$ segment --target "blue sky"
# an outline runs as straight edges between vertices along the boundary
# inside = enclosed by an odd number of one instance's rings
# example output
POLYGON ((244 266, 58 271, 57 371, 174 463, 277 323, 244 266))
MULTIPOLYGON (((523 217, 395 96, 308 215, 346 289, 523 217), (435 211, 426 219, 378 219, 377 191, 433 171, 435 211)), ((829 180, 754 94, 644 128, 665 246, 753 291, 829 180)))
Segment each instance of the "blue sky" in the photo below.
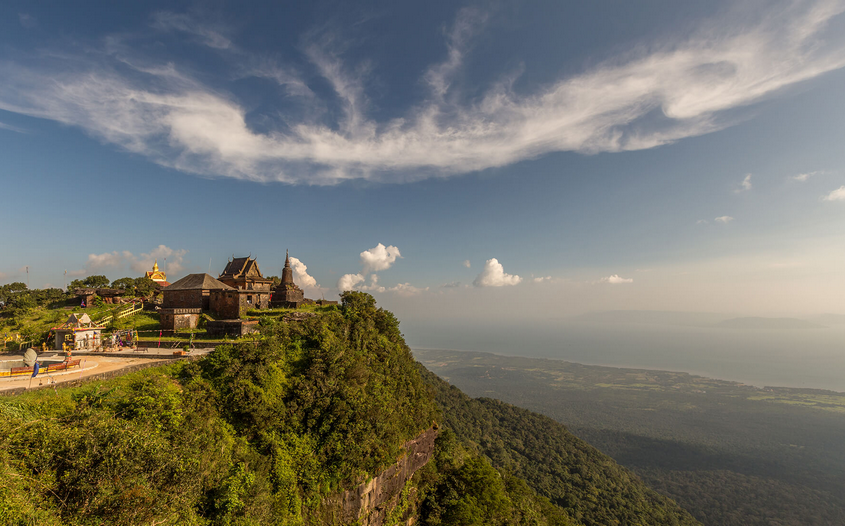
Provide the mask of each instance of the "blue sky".
POLYGON ((228 257, 253 254, 266 275, 279 274, 286 247, 299 260, 297 278, 312 296, 336 297, 339 287, 366 289, 403 317, 492 316, 613 309, 691 310, 767 314, 845 312, 842 294, 845 220, 845 3, 838 1, 774 2, 428 2, 402 6, 394 2, 209 3, 11 2, 0 5, 0 224, 0 282, 28 279, 35 288, 86 275, 137 276, 157 257, 173 280, 189 272, 220 273, 228 257))

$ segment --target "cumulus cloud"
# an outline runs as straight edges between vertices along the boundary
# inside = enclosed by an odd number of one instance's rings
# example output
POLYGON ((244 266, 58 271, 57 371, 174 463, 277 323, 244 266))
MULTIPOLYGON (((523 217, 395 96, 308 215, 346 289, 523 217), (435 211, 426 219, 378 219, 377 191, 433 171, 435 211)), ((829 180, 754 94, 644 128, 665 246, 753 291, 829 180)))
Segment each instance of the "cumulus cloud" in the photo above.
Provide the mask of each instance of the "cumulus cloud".
MULTIPOLYGON (((479 96, 461 104, 461 98, 446 98, 454 73, 464 67, 471 39, 484 25, 484 13, 463 9, 447 35, 447 56, 420 74, 431 90, 425 98, 411 102, 401 117, 380 122, 367 114, 366 69, 346 64, 320 40, 301 46, 306 58, 334 91, 309 106, 340 106, 338 123, 330 125, 315 115, 268 117, 266 131, 256 131, 246 123, 247 107, 253 107, 218 85, 210 86, 188 74, 192 67, 177 68, 173 62, 151 66, 145 57, 129 60, 146 46, 129 46, 120 53, 80 51, 76 57, 45 53, 39 58, 0 61, 0 109, 56 121, 81 128, 103 140, 184 172, 249 180, 331 185, 352 178, 400 182, 499 167, 554 151, 613 152, 651 148, 723 128, 734 122, 723 113, 761 100, 791 86, 845 66, 845 37, 830 21, 845 9, 840 1, 787 2, 755 13, 755 19, 737 15, 711 20, 683 40, 634 46, 637 50, 523 93, 514 92, 509 81, 474 87, 479 96)), ((214 48, 232 53, 233 43, 217 29, 184 15, 163 12, 153 19, 155 28, 187 34, 214 48)), ((292 79, 285 69, 288 84, 307 87, 302 79, 292 79)), ((237 62, 250 62, 239 55, 237 62)))
POLYGON ((845 201, 845 185, 837 189, 830 192, 830 193, 823 197, 823 200, 828 201, 845 201))
POLYGON ((698 225, 703 224, 709 224, 708 220, 700 219, 696 221, 697 226, 698 225))
POLYGON ((714 220, 720 223, 725 224, 726 224, 734 220, 734 218, 730 216, 726 215, 722 216, 720 216, 715 218, 714 220))
POLYGON ((799 182, 806 182, 809 178, 822 172, 817 171, 813 171, 813 172, 802 173, 791 177, 791 180, 792 179, 799 182))
POLYGON ((504 272, 503 266, 496 258, 492 258, 486 261, 484 268, 480 274, 476 278, 472 284, 477 287, 497 287, 517 285, 523 280, 517 275, 511 275, 504 272))
POLYGON ((360 258, 364 274, 375 271, 380 271, 389 269, 397 259, 402 257, 398 248, 394 246, 384 246, 381 242, 375 247, 365 251, 360 254, 360 258))
POLYGON ((602 283, 615 284, 622 284, 633 283, 633 278, 624 278, 615 274, 610 276, 604 277, 598 281, 602 283))
POLYGON ((181 272, 184 267, 184 257, 188 251, 183 249, 176 250, 164 245, 160 245, 148 253, 143 253, 137 256, 130 251, 115 251, 110 253, 94 254, 89 254, 85 267, 85 272, 89 274, 108 269, 121 270, 127 266, 134 272, 140 275, 151 269, 156 260, 167 273, 175 275, 181 272), (166 268, 163 267, 166 258, 166 268))
POLYGON ((541 283, 545 281, 549 281, 553 278, 550 276, 546 276, 544 277, 536 277, 531 280, 535 283, 541 283))
POLYGON ((463 266, 467 268, 471 268, 471 265, 470 260, 464 260, 462 264, 463 264, 463 266))
POLYGON ((289 258, 295 281, 303 288, 319 288, 316 279, 307 273, 307 267, 300 259, 293 257, 289 258))
POLYGON ((441 288, 458 288, 462 285, 460 281, 455 281, 453 282, 446 283, 442 285, 441 284, 441 288))
POLYGON ((354 290, 356 286, 365 281, 365 276, 358 274, 344 274, 339 280, 337 286, 338 290, 342 292, 350 290, 354 290))

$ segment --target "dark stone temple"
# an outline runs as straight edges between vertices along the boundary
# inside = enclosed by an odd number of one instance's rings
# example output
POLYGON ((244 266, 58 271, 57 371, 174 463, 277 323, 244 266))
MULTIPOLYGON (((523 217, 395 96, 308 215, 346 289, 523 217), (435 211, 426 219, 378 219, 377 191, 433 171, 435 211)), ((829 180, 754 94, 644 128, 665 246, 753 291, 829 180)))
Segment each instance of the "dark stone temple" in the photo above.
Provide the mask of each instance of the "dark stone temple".
POLYGON ((303 291, 294 282, 292 269, 290 265, 289 255, 286 250, 286 259, 282 273, 281 282, 272 293, 271 306, 277 308, 298 308, 306 302, 303 291))
POLYGON ((191 274, 163 289, 163 303, 160 312, 160 322, 163 329, 172 330, 186 328, 196 328, 202 310, 214 310, 211 304, 211 298, 212 292, 223 291, 237 292, 236 290, 207 274, 191 274))

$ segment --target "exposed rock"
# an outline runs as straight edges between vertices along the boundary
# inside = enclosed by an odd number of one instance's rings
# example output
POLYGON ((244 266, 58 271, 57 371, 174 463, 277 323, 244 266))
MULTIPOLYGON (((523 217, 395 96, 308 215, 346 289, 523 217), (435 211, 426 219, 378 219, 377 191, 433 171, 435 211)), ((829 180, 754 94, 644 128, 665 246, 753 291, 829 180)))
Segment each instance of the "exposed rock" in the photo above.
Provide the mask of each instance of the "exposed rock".
MULTIPOLYGON (((329 510, 323 510, 334 518, 333 525, 340 518, 340 524, 362 526, 383 526, 390 512, 399 502, 403 489, 416 471, 427 464, 433 453, 435 440, 438 434, 438 427, 434 426, 403 445, 404 455, 394 464, 372 479, 351 490, 343 492, 338 499, 324 503, 329 510)), ((406 525, 411 526, 415 522, 412 516, 404 519, 406 525)))

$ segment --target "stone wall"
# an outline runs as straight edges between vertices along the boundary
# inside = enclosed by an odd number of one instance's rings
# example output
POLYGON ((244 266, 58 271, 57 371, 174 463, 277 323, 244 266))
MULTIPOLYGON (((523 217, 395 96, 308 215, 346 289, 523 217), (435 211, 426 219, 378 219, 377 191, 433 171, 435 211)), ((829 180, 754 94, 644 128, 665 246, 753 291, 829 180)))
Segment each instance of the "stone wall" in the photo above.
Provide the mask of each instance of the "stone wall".
POLYGON ((210 300, 210 310, 214 312, 220 317, 226 319, 236 319, 240 317, 239 294, 237 290, 226 290, 220 289, 211 291, 210 300))
POLYGON ((201 312, 199 308, 194 309, 182 308, 162 308, 160 311, 160 325, 163 330, 173 330, 187 328, 196 328, 198 324, 199 318, 201 312))
POLYGON ((163 292, 163 302, 162 307, 167 308, 194 308, 209 309, 209 304, 208 295, 210 291, 200 289, 178 290, 168 290, 166 287, 163 292))

